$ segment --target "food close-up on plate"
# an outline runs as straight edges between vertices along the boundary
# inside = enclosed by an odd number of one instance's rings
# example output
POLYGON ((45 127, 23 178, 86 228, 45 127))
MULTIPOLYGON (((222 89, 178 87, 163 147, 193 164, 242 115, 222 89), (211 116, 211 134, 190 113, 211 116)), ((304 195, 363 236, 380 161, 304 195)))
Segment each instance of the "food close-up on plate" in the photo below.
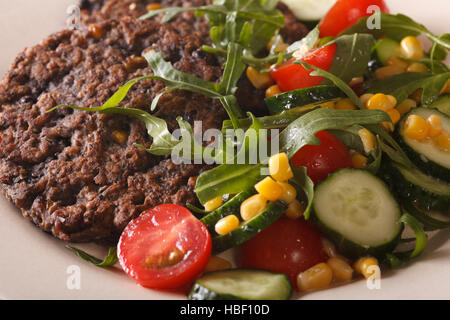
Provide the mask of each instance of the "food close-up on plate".
POLYGON ((450 252, 450 4, 447 0, 413 1, 389 0, 79 0, 18 0, 0 3, 1 49, 0 56, 0 299, 129 300, 385 300, 448 299, 450 252))

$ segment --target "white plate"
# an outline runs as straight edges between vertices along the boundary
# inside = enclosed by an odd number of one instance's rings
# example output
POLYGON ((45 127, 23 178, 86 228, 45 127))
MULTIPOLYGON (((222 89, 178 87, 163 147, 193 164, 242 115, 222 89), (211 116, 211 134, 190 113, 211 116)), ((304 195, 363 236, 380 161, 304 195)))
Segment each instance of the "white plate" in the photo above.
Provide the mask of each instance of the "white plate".
MULTIPOLYGON (((17 209, 1 196, 0 199, 0 298, 11 299, 183 299, 184 295, 150 290, 138 286, 118 269, 113 271, 100 269, 82 261, 65 248, 64 243, 41 231, 22 217, 17 209), (79 268, 81 289, 70 289, 71 273, 79 268)), ((370 290, 362 280, 350 284, 305 295, 302 299, 449 299, 450 277, 450 229, 439 233, 432 238, 426 252, 415 262, 399 270, 382 275, 381 288, 370 290)), ((17 53, 25 47, 37 43, 47 35, 60 29, 64 24, 67 17, 66 10, 73 0, 15 0, 13 1, 0 1, 0 40, 2 44, 0 52, 0 75, 4 74, 17 53)), ((409 0, 387 0, 392 12, 406 13, 438 34, 450 32, 450 2, 446 0, 409 0)), ((80 246, 98 254, 105 253, 94 245, 80 246)))

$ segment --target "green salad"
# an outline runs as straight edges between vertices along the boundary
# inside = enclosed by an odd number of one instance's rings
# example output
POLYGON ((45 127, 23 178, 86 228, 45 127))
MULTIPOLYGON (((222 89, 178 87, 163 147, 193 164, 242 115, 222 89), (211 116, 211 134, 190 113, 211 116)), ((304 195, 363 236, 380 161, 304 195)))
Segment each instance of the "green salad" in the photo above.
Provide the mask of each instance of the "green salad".
POLYGON ((134 79, 123 85, 104 105, 85 108, 69 105, 57 106, 137 118, 143 122, 152 140, 151 148, 135 145, 156 156, 171 156, 181 163, 215 164, 196 179, 197 206, 163 204, 144 213, 126 227, 116 248, 112 248, 104 261, 71 247, 81 257, 101 267, 113 266, 118 260, 125 272, 143 286, 155 289, 177 288, 189 284, 188 299, 289 299, 295 290, 302 292, 326 288, 332 283, 345 283, 353 279, 373 277, 381 269, 398 268, 418 258, 427 245, 427 232, 450 228, 450 71, 445 63, 450 44, 450 34, 436 35, 419 23, 402 14, 391 14, 383 0, 363 1, 350 0, 324 1, 320 8, 312 7, 311 1, 288 1, 300 19, 308 17, 311 30, 307 36, 295 43, 285 43, 280 33, 285 18, 273 0, 216 0, 210 5, 200 7, 164 8, 150 11, 140 19, 150 19, 161 15, 163 23, 186 11, 195 11, 198 18, 205 17, 210 23, 210 44, 201 49, 217 56, 223 67, 221 82, 210 82, 178 70, 157 51, 150 50, 143 54, 154 74, 134 79), (179 134, 169 131, 166 121, 154 115, 160 98, 171 90, 186 90, 219 100, 229 117, 217 131, 213 141, 197 141, 191 123, 178 116, 179 134), (136 83, 147 79, 162 81, 166 87, 146 110, 121 107, 121 103, 136 83), (266 115, 254 116, 235 98, 239 80, 246 76, 256 89, 266 95, 266 115), (238 247, 239 259, 234 265, 217 254, 238 247), (424 35, 432 44, 430 50, 424 50, 418 35, 424 35), (414 237, 405 237, 406 228, 412 230, 414 237), (302 5, 308 8, 302 18, 302 5), (374 5, 379 9, 371 11, 367 8, 374 5))

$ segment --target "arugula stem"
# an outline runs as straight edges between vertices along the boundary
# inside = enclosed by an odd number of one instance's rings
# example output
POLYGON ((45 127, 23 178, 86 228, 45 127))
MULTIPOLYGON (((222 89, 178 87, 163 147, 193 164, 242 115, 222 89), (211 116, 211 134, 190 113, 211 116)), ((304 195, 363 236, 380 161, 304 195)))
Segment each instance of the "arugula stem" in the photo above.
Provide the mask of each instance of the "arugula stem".
MULTIPOLYGON (((279 55, 270 55, 264 58, 258 58, 248 55, 243 54, 245 55, 242 56, 242 61, 246 64, 250 66, 257 67, 263 67, 267 64, 273 64, 277 63, 279 59, 279 55)), ((227 51, 223 49, 219 48, 215 48, 207 45, 203 45, 202 50, 206 52, 218 55, 222 57, 226 57, 227 53, 227 51)))

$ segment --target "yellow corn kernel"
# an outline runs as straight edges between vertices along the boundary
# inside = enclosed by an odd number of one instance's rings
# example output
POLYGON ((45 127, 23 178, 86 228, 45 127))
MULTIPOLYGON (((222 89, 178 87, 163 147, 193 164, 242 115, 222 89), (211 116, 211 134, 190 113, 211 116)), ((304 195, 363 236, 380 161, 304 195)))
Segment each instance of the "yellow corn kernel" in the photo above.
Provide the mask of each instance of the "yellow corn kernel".
POLYGON ((283 188, 275 181, 270 177, 266 177, 266 178, 259 182, 255 185, 255 188, 258 192, 261 195, 265 198, 271 201, 275 201, 277 200, 282 196, 283 192, 283 188))
POLYGON ((437 142, 440 147, 444 149, 450 149, 450 134, 446 132, 442 132, 438 137, 437 135, 437 142))
POLYGON ((417 102, 411 99, 406 99, 398 105, 396 109, 398 110, 401 116, 402 116, 411 111, 411 109, 417 107, 417 102))
POLYGON ((322 237, 321 240, 324 252, 329 258, 333 257, 337 257, 338 255, 335 245, 329 240, 326 238, 322 237))
POLYGON ((240 222, 238 218, 234 215, 229 215, 221 219, 216 223, 215 228, 216 233, 220 235, 225 235, 239 228, 240 222))
POLYGON ((333 278, 333 273, 331 268, 325 263, 320 263, 301 273, 297 277, 297 286, 300 291, 306 291, 320 289, 327 287, 330 285, 333 278))
POLYGON ((147 4, 146 9, 147 11, 151 11, 161 9, 164 7, 161 4, 153 3, 148 5, 147 4))
POLYGON ((221 196, 214 198, 208 201, 204 204, 204 207, 206 211, 212 211, 218 208, 223 205, 223 200, 221 196))
POLYGON ((444 94, 448 93, 446 94, 450 93, 450 78, 444 85, 440 93, 440 94, 444 94))
POLYGON ((420 141, 425 139, 428 135, 428 126, 427 122, 423 117, 416 115, 409 115, 405 123, 404 128, 404 135, 412 139, 418 140, 420 141))
POLYGON ((269 162, 269 171, 271 176, 276 180, 280 182, 284 182, 294 177, 292 170, 290 166, 288 157, 287 157, 286 153, 280 153, 270 157, 269 162))
POLYGON ((416 37, 412 36, 408 36, 404 38, 403 38, 401 42, 400 41, 401 51, 402 55, 406 58, 415 59, 422 59, 424 54, 422 46, 420 42, 416 37))
POLYGON ((377 109, 382 110, 387 112, 388 111, 394 109, 396 104, 396 100, 394 96, 386 95, 381 93, 377 93, 379 94, 376 94, 367 101, 366 106, 367 109, 377 109))
POLYGON ((335 105, 335 109, 340 110, 356 110, 357 108, 351 100, 352 99, 345 98, 347 99, 342 99, 338 101, 335 105))
POLYGON ((396 56, 392 56, 387 59, 386 64, 389 66, 394 65, 402 68, 406 71, 407 67, 408 69, 409 63, 406 61, 401 59, 396 56))
POLYGON ((217 256, 211 256, 211 257, 206 267, 205 268, 204 272, 210 272, 222 270, 231 269, 232 268, 232 264, 227 260, 217 256))
POLYGON ((335 101, 329 101, 327 102, 322 103, 321 102, 320 107, 323 108, 335 109, 335 101))
MULTIPOLYGON (((285 51, 289 46, 289 44, 287 44, 282 40, 284 39, 279 39, 279 40, 274 50, 275 53, 285 51)), ((273 48, 272 47, 277 39, 277 36, 273 36, 271 40, 269 42, 266 47, 267 51, 269 51, 273 48)))
POLYGON ((421 88, 420 88, 416 90, 408 97, 411 99, 415 101, 416 101, 417 104, 421 103, 423 93, 423 89, 421 88))
POLYGON ((390 117, 392 122, 394 125, 397 124, 401 117, 401 116, 398 110, 396 109, 390 109, 392 110, 387 111, 387 113, 390 117))
POLYGON ((282 92, 278 86, 279 85, 273 85, 266 89, 265 95, 267 99, 278 94, 282 93, 282 92))
POLYGON ((370 268, 370 267, 379 265, 377 259, 372 257, 364 257, 359 259, 354 263, 353 267, 356 273, 363 275, 365 278, 369 278, 373 273, 373 268, 370 268))
POLYGON ((119 130, 113 130, 112 133, 113 138, 116 142, 121 144, 125 143, 128 139, 128 135, 125 131, 119 130))
POLYGON ((289 46, 289 44, 283 42, 279 42, 281 43, 278 43, 274 50, 275 53, 277 53, 285 51, 289 46))
POLYGON ((390 95, 387 95, 388 100, 390 101, 393 106, 394 104, 394 108, 397 104, 397 100, 394 96, 390 95))
POLYGON ((278 199, 288 204, 289 204, 296 199, 297 195, 297 191, 296 190, 291 184, 284 182, 278 182, 278 183, 281 187, 283 190, 282 196, 278 199))
POLYGON ((394 130, 393 125, 392 127, 392 123, 388 122, 383 122, 379 124, 387 131, 390 132, 394 130))
POLYGON ((358 135, 359 135, 362 141, 364 148, 365 153, 369 153, 374 149, 375 149, 376 144, 376 140, 375 136, 368 130, 366 129, 362 129, 358 131, 358 135))
POLYGON ((375 95, 374 94, 366 93, 368 94, 364 94, 361 96, 359 98, 363 105, 366 105, 370 98, 371 98, 375 95))
POLYGON ((240 212, 241 218, 245 221, 247 221, 258 215, 265 210, 265 209, 267 205, 267 199, 262 196, 263 195, 257 194, 249 198, 244 201, 243 202, 240 207, 240 212))
POLYGON ((408 67, 406 71, 409 72, 420 72, 425 73, 429 71, 427 67, 423 64, 421 63, 417 63, 415 62, 408 66, 408 67))
POLYGON ((295 200, 290 203, 289 204, 287 210, 286 209, 285 214, 288 218, 295 219, 299 218, 303 215, 304 211, 303 205, 297 200, 295 200))
POLYGON ((269 73, 262 73, 260 72, 256 69, 252 67, 248 67, 246 73, 247 77, 256 89, 264 89, 272 85, 273 83, 274 82, 269 73))
POLYGON ((368 160, 368 158, 358 152, 354 152, 351 157, 352 164, 354 168, 358 168, 361 169, 366 168, 368 160))
POLYGON ((364 78, 362 77, 354 77, 356 78, 351 78, 353 79, 349 82, 349 86, 352 87, 353 87, 360 84, 364 82, 364 78))
POLYGON ((428 136, 431 137, 435 137, 441 134, 442 130, 443 130, 442 126, 442 122, 440 117, 436 115, 430 115, 427 120, 428 126, 429 126, 428 131, 428 136))
POLYGON ((333 273, 334 278, 341 281, 347 281, 352 279, 354 270, 353 269, 347 262, 342 259, 333 257, 333 258, 328 259, 327 263, 328 265, 331 269, 333 273))
POLYGON ((396 65, 389 65, 391 66, 387 66, 379 68, 375 71, 375 77, 377 80, 381 80, 400 74, 405 73, 405 71, 403 68, 396 65))

